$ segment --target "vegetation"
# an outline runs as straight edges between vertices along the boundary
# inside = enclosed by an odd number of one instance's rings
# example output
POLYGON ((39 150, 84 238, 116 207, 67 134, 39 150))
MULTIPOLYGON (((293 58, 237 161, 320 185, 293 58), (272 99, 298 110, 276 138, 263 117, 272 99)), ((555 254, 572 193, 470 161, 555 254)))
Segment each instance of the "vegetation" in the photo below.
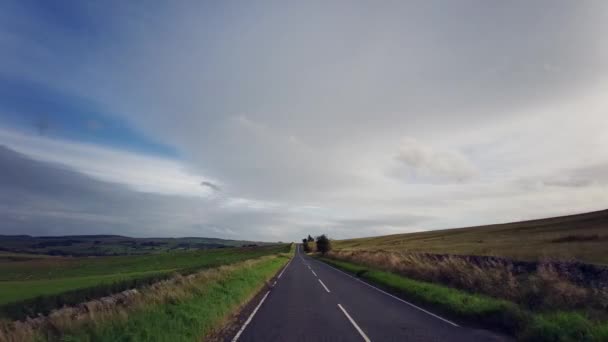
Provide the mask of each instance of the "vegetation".
POLYGON ((309 253, 312 252, 312 249, 307 239, 303 239, 302 242, 303 249, 305 253, 309 253))
POLYGON ((331 249, 331 242, 328 237, 324 234, 322 234, 316 238, 316 247, 317 251, 324 255, 330 251, 331 249))
POLYGON ((519 267, 511 261, 500 259, 467 258, 451 256, 438 257, 434 255, 376 251, 338 251, 327 254, 332 258, 351 262, 406 276, 414 279, 438 283, 470 292, 483 294, 512 301, 533 310, 584 310, 595 316, 604 316, 608 306, 608 279, 597 278, 585 279, 583 274, 569 274, 566 267, 553 263, 541 263, 530 269, 519 267))
POLYGON ((230 265, 201 271, 184 277, 179 275, 140 289, 85 303, 78 307, 66 308, 56 311, 51 316, 20 322, 5 322, 0 325, 0 341, 25 341, 37 339, 71 341, 160 340, 185 341, 200 340, 215 329, 221 326, 232 312, 245 303, 287 262, 289 256, 284 254, 267 256, 230 265))
POLYGON ((416 252, 440 254, 500 256, 520 260, 537 261, 547 258, 563 260, 576 260, 589 263, 608 264, 608 210, 590 213, 537 220, 466 228, 423 232, 334 241, 334 249, 349 250, 380 250, 402 252, 416 252))
POLYGON ((188 274, 201 269, 215 267, 285 251, 288 245, 277 245, 262 247, 230 249, 220 249, 201 251, 179 251, 168 253, 133 256, 82 258, 53 257, 10 260, 0 260, 0 316, 18 319, 28 315, 32 316, 38 313, 46 313, 56 307, 75 304, 86 300, 103 296, 130 288, 152 283, 167 278, 175 273, 188 274))
POLYGON ((183 238, 136 238, 114 235, 89 235, 33 237, 28 235, 0 235, 0 251, 18 253, 43 254, 61 256, 97 256, 120 255, 133 255, 155 253, 179 250, 190 250, 267 245, 268 243, 210 238, 187 237, 183 238))
POLYGON ((442 312, 468 321, 500 328, 504 331, 516 335, 521 341, 545 341, 549 342, 570 341, 608 341, 608 323, 594 321, 580 313, 558 311, 546 313, 538 313, 506 300, 494 298, 478 294, 474 294, 436 284, 414 280, 389 272, 347 262, 326 258, 320 258, 324 261, 364 279, 377 284, 397 294, 404 296, 413 301, 429 305, 442 312))
POLYGON ((305 253, 310 253, 315 251, 316 250, 316 246, 315 239, 310 235, 308 235, 308 237, 303 239, 302 241, 303 249, 305 253))

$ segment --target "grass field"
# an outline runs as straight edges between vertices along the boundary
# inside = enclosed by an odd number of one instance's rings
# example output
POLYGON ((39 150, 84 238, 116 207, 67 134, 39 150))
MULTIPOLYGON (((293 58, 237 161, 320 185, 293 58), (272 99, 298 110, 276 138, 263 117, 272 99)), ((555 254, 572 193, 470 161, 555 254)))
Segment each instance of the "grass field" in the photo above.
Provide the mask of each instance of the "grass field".
POLYGON ((285 245, 280 249, 275 249, 272 254, 198 271, 186 276, 175 275, 166 280, 142 287, 119 300, 95 300, 85 303, 84 307, 78 306, 61 309, 48 316, 32 321, 16 322, 0 321, 0 341, 32 341, 36 340, 59 341, 186 341, 201 340, 210 334, 221 329, 235 311, 250 300, 287 262, 293 254, 293 248, 285 245))
POLYGON ((608 210, 589 213, 537 220, 455 229, 430 231, 425 232, 333 241, 334 248, 346 250, 378 250, 443 254, 474 255, 486 255, 506 257, 522 260, 537 260, 545 258, 567 260, 577 260, 589 263, 608 264, 608 210))
POLYGON ((284 251, 287 245, 276 245, 272 246, 243 248, 229 248, 199 251, 178 251, 167 253, 135 256, 81 257, 72 257, 0 258, 0 315, 7 312, 9 307, 21 309, 23 301, 30 300, 29 304, 41 309, 48 309, 53 305, 71 304, 75 301, 87 299, 92 296, 105 295, 110 291, 118 291, 133 286, 138 279, 157 279, 175 272, 188 273, 199 269, 215 267, 284 251), (86 290, 92 288, 96 291, 86 290))
POLYGON ((269 279, 287 262, 288 258, 270 258, 254 265, 253 267, 240 267, 224 274, 218 281, 210 282, 198 288, 197 294, 185 300, 154 307, 131 314, 128 320, 114 320, 103 326, 90 326, 63 337, 63 341, 116 341, 121 340, 144 341, 150 340, 163 341, 188 341, 199 340, 221 324, 226 317, 242 304, 247 302, 261 287, 265 281, 269 279))

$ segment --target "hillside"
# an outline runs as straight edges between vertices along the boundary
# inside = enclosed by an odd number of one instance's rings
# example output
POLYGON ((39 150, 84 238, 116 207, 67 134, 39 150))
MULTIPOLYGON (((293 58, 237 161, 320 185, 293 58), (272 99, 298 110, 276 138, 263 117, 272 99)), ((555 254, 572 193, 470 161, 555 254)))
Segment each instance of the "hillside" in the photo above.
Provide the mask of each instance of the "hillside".
POLYGON ((475 255, 486 255, 507 257, 522 260, 536 260, 546 258, 568 260, 573 259, 596 264, 608 264, 608 210, 587 213, 511 223, 412 233, 333 241, 335 249, 358 250, 379 250, 444 254, 475 255))
POLYGON ((26 235, 0 235, 0 252, 58 255, 87 256, 122 255, 145 254, 174 250, 194 250, 255 245, 267 245, 268 243, 237 240, 227 240, 215 238, 190 237, 176 238, 135 238, 116 235, 83 235, 61 236, 41 236, 37 237, 26 235))

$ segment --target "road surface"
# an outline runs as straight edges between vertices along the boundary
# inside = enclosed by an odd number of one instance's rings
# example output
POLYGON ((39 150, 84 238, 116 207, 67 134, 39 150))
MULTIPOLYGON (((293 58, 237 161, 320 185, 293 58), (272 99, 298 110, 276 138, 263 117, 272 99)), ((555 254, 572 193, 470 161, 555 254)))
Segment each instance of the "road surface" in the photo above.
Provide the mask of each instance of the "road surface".
POLYGON ((397 298, 310 257, 301 252, 301 246, 297 245, 295 256, 280 274, 274 286, 260 301, 232 340, 237 341, 406 341, 506 341, 509 339, 484 330, 463 327, 447 319, 397 298))

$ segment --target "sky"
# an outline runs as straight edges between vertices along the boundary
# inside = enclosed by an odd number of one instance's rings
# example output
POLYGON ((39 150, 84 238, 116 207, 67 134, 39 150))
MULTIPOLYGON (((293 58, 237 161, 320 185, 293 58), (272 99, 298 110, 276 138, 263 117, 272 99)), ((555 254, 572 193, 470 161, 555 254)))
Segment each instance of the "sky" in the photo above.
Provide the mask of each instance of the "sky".
POLYGON ((139 237, 197 236, 272 241, 298 241, 303 237, 325 233, 337 239, 470 226, 608 209, 608 2, 553 0, 495 2, 481 1, 144 1, 56 1, 6 0, 0 7, 0 234, 60 235, 75 234, 118 234, 139 237))

